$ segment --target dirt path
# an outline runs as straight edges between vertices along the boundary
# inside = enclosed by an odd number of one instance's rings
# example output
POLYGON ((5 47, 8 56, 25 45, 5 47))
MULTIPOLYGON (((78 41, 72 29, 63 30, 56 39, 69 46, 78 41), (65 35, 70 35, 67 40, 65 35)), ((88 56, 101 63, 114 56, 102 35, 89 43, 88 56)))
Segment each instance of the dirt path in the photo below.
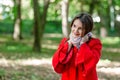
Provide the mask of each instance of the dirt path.
MULTIPOLYGON (((16 60, 8 60, 3 58, 1 59, 0 60, 0 80, 59 80, 60 76, 61 75, 56 74, 53 70, 51 64, 51 59, 32 59, 16 60)), ((120 62, 112 62, 108 60, 100 60, 100 61, 97 66, 98 76, 99 76, 99 80, 120 80, 120 62)))

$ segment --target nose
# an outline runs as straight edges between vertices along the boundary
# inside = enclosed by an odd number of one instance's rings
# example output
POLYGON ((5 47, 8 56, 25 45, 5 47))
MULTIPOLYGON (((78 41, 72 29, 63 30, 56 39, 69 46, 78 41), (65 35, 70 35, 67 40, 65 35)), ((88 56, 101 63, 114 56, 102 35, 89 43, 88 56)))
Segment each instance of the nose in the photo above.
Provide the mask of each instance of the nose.
POLYGON ((75 28, 75 33, 78 33, 78 28, 75 28))

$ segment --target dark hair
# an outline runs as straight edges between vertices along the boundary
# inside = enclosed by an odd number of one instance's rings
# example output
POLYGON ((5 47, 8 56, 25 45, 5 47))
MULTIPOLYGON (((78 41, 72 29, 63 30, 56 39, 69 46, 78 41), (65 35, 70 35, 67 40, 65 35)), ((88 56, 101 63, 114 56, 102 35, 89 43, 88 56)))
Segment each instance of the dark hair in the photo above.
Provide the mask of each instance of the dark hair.
POLYGON ((77 19, 79 19, 82 23, 82 25, 85 30, 85 34, 86 34, 91 31, 92 31, 93 27, 93 20, 91 16, 89 14, 85 13, 80 13, 82 14, 79 14, 73 18, 72 22, 71 23, 71 28, 73 24, 73 22, 77 19))

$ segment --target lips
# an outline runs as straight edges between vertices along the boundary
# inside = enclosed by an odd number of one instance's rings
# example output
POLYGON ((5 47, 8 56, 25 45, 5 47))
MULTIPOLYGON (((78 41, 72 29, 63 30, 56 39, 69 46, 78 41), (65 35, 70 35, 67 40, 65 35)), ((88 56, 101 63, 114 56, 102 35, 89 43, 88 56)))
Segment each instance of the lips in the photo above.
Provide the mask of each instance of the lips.
POLYGON ((74 34, 74 36, 78 37, 80 34, 74 34))

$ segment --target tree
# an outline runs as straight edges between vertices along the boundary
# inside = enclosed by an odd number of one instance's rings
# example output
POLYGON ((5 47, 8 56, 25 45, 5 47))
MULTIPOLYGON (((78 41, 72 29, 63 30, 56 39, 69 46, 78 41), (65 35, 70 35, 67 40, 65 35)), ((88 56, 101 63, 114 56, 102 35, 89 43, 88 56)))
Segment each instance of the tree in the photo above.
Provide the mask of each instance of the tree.
POLYGON ((34 12, 34 45, 33 49, 36 51, 40 51, 40 41, 41 43, 40 39, 41 41, 40 36, 40 25, 39 22, 40 20, 39 13, 40 15, 39 11, 38 0, 33 0, 33 6, 34 10, 33 8, 34 12))
POLYGON ((61 4, 62 12, 61 11, 62 17, 62 29, 63 35, 64 37, 68 37, 69 35, 69 31, 68 20, 68 16, 69 4, 69 0, 62 0, 61 4))
POLYGON ((101 19, 100 24, 100 36, 102 37, 106 37, 108 35, 109 23, 109 18, 110 18, 108 14, 109 10, 108 3, 107 1, 99 1, 98 6, 96 7, 98 7, 97 11, 99 16, 100 16, 100 21, 101 19), (105 4, 102 4, 103 3, 105 4), (104 10, 103 11, 103 9, 104 9, 104 10))
POLYGON ((114 4, 114 0, 108 0, 108 4, 109 10, 110 20, 109 24, 111 28, 111 31, 114 31, 115 21, 115 13, 114 4))
POLYGON ((15 7, 14 11, 15 9, 14 15, 15 13, 14 17, 15 16, 14 29, 13 38, 14 40, 18 40, 22 39, 21 30, 21 0, 14 0, 14 9, 15 7))
POLYGON ((41 42, 43 35, 44 30, 46 21, 47 11, 49 4, 49 0, 44 0, 44 6, 42 8, 40 7, 39 6, 38 0, 33 0, 33 4, 34 14, 34 39, 33 50, 36 51, 41 51, 41 42), (39 11, 40 10, 42 11, 39 11))
POLYGON ((97 0, 91 0, 90 4, 89 5, 89 13, 92 15, 93 12, 96 4, 97 4, 97 0))

